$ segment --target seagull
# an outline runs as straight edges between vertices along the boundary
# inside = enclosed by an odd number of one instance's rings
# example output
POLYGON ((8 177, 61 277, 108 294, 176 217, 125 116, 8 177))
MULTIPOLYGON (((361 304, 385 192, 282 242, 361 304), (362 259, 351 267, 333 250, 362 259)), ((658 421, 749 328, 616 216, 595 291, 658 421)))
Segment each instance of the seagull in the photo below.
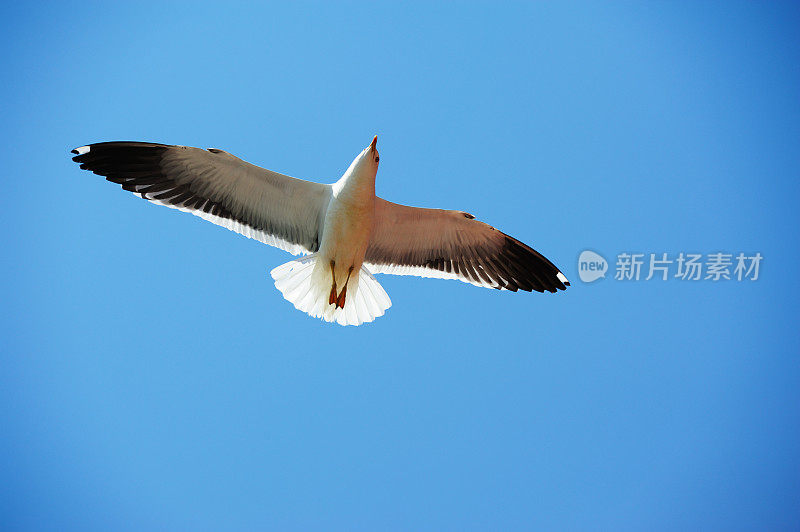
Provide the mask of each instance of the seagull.
POLYGON ((379 163, 377 136, 358 154, 339 180, 329 185, 294 178, 256 166, 222 150, 153 143, 121 141, 95 143, 73 149, 73 160, 86 169, 153 203, 189 213, 236 232, 301 257, 277 267, 270 272, 278 291, 297 308, 315 318, 344 325, 361 325, 383 315, 392 302, 373 274, 412 275, 429 278, 456 279, 478 286, 511 291, 558 292, 571 284, 555 265, 531 247, 462 211, 413 207, 389 202, 375 195, 375 181, 379 163))

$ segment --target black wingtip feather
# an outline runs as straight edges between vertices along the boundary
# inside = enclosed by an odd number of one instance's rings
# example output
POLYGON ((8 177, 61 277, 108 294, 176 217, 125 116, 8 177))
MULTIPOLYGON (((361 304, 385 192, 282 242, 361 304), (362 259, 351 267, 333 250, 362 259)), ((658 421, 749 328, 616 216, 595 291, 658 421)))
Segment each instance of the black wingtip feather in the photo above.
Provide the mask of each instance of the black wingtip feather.
MULTIPOLYGON (((519 273, 523 274, 524 279, 530 283, 533 289, 539 292, 547 291, 554 294, 559 290, 565 290, 569 283, 563 283, 558 277, 560 270, 544 256, 522 242, 504 233, 505 241, 500 257, 506 257, 508 266, 516 265, 519 273)), ((527 287, 521 286, 524 291, 527 287)))
POLYGON ((194 191, 189 183, 178 183, 173 177, 166 175, 161 166, 162 155, 171 147, 164 144, 130 141, 112 141, 86 145, 89 149, 84 153, 79 153, 77 148, 71 151, 78 154, 71 159, 80 164, 80 168, 104 177, 109 181, 121 185, 124 190, 132 192, 147 200, 154 200, 182 208, 198 208, 202 205, 203 211, 222 218, 231 219, 233 215, 228 208, 194 191))

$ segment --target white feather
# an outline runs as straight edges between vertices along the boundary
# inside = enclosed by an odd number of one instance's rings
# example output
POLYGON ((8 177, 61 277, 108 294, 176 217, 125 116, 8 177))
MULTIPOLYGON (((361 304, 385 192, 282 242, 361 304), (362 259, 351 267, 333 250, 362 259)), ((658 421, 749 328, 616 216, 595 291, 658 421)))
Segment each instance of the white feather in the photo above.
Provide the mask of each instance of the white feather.
POLYGON ((313 254, 289 262, 275 268, 270 273, 283 297, 299 310, 328 322, 335 322, 341 325, 358 325, 372 321, 376 318, 382 316, 391 305, 391 300, 382 287, 366 268, 362 266, 358 276, 348 283, 344 309, 328 303, 331 289, 331 279, 327 271, 327 265, 320 263, 318 254, 313 254))

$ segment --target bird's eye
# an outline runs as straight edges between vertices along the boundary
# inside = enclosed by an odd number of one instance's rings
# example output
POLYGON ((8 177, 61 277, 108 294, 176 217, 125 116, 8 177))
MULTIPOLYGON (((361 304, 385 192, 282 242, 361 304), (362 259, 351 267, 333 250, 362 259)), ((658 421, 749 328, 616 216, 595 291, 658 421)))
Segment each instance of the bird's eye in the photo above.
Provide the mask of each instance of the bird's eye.
POLYGON ((379 161, 379 156, 376 156, 375 158, 375 162, 378 163, 379 161))

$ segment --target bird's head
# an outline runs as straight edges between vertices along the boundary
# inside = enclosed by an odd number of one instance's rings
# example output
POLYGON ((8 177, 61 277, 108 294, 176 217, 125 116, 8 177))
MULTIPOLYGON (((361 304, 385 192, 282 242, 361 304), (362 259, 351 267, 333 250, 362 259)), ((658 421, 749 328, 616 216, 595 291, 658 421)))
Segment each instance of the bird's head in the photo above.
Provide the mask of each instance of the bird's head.
POLYGON ((377 135, 375 135, 369 146, 364 150, 369 153, 373 156, 374 163, 377 166, 379 162, 379 156, 376 145, 377 143, 377 135))
POLYGON ((373 179, 377 172, 379 161, 379 154, 376 147, 377 141, 377 134, 368 146, 353 160, 347 173, 367 174, 371 174, 373 179))

